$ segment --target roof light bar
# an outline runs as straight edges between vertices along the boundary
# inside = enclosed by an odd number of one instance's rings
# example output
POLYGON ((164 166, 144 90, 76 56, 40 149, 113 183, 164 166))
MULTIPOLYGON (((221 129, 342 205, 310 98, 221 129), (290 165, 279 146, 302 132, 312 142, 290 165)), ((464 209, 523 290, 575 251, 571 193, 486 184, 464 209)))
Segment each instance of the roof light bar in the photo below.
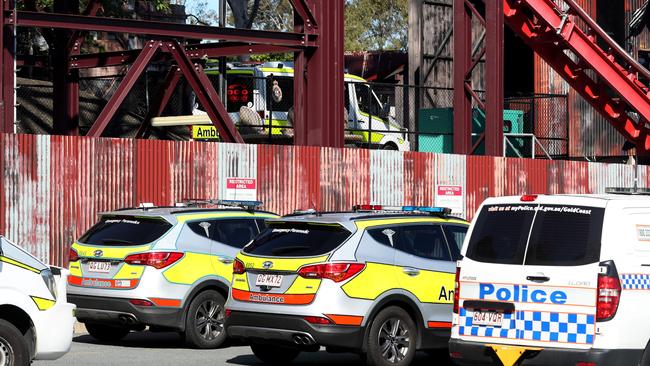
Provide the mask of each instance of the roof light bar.
POLYGON ((451 214, 452 210, 446 207, 424 206, 394 206, 372 205, 355 205, 353 208, 354 211, 389 211, 412 212, 422 212, 426 213, 447 215, 451 214))
POLYGON ((538 195, 534 194, 525 194, 527 195, 522 195, 520 199, 523 202, 533 202, 537 200, 538 195))
POLYGON ((234 200, 212 199, 188 199, 183 201, 182 203, 188 206, 207 205, 214 205, 230 207, 238 207, 250 210, 255 209, 264 204, 262 201, 234 200))

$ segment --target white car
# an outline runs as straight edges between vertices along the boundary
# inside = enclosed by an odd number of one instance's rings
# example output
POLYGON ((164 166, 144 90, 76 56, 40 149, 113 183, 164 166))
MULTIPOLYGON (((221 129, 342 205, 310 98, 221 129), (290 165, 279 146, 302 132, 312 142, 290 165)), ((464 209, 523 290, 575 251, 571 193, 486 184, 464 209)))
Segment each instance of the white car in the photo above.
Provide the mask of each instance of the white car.
POLYGON ((450 354, 455 363, 472 365, 493 364, 498 359, 505 365, 650 365, 650 313, 646 310, 650 301, 650 196, 622 194, 600 195, 529 195, 488 199, 482 205, 471 226, 461 252, 463 257, 458 266, 450 354))
POLYGON ((51 360, 59 358, 69 351, 73 335, 75 306, 66 302, 66 286, 67 270, 47 266, 0 235, 0 366, 29 365, 33 359, 51 360))

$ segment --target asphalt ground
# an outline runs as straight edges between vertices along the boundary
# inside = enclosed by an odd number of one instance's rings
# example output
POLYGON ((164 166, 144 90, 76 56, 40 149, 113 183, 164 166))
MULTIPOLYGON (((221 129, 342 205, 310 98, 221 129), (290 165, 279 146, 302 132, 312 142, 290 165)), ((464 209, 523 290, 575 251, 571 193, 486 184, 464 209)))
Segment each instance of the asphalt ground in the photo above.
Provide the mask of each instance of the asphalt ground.
MULTIPOLYGON (((174 365, 264 365, 252 353, 249 347, 240 343, 231 342, 225 347, 214 350, 198 350, 188 348, 176 333, 132 332, 120 342, 112 345, 101 344, 87 334, 76 334, 70 352, 58 360, 54 361, 37 361, 32 364, 38 366, 69 366, 74 365, 87 366, 96 365, 100 366, 107 365, 153 365, 157 366, 174 365)), ((332 354, 322 350, 318 352, 306 352, 301 354, 292 365, 338 365, 342 366, 353 365, 364 365, 358 355, 347 353, 332 354)), ((418 352, 413 366, 436 365, 452 365, 443 355, 433 357, 423 352, 418 352)))

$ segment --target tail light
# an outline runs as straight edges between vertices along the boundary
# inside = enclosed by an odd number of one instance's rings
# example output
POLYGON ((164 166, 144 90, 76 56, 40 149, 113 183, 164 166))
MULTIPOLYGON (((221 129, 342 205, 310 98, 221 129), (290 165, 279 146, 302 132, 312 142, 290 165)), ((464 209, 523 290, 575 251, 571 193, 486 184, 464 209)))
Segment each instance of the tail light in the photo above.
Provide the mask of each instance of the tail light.
POLYGON ((225 318, 229 318, 231 316, 232 312, 232 310, 227 308, 226 307, 225 312, 224 314, 225 318))
POLYGON ((147 300, 136 299, 132 299, 128 301, 133 305, 138 306, 151 307, 155 305, 151 302, 147 300))
POLYGON ((79 257, 77 251, 72 248, 70 248, 69 253, 69 262, 75 262, 79 260, 79 257))
POLYGON ((330 319, 323 317, 309 316, 304 317, 304 318, 307 322, 311 324, 322 325, 328 325, 333 323, 330 319))
POLYGON ((329 279, 335 282, 342 282, 354 276, 360 272, 365 268, 365 264, 361 263, 323 263, 325 264, 308 265, 303 267, 298 270, 298 273, 301 277, 309 279, 329 279))
POLYGON ((460 267, 456 266, 455 281, 454 297, 453 302, 453 313, 458 314, 459 312, 459 303, 460 283, 459 281, 460 277, 460 267))
POLYGON ((265 118, 265 111, 263 110, 258 110, 257 113, 263 121, 265 118))
POLYGON ((596 317, 596 321, 604 321, 611 320, 616 314, 620 298, 621 290, 620 280, 613 261, 600 262, 601 273, 598 276, 597 302, 596 317))
POLYGON ((130 255, 125 258, 124 262, 131 265, 142 265, 149 266, 153 267, 157 269, 161 269, 169 266, 177 261, 183 257, 183 253, 177 252, 149 252, 145 253, 142 253, 130 255))
POLYGON ((235 259, 233 263, 233 274, 241 274, 245 273, 245 267, 244 263, 240 260, 239 259, 235 259))

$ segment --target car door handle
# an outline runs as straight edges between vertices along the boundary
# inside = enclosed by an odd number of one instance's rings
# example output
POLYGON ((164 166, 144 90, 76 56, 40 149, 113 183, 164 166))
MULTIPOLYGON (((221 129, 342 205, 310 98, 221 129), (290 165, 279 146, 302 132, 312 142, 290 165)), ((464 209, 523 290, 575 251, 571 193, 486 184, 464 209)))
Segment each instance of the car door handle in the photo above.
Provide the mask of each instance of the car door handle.
POLYGON ((218 259, 221 263, 226 264, 232 264, 234 261, 234 259, 229 257, 218 257, 218 259))
POLYGON ((409 276, 416 276, 420 274, 420 271, 417 269, 408 267, 404 267, 406 268, 403 268, 403 272, 409 276))
POLYGON ((526 279, 533 282, 542 283, 547 282, 551 279, 549 277, 545 276, 527 276, 526 279))

